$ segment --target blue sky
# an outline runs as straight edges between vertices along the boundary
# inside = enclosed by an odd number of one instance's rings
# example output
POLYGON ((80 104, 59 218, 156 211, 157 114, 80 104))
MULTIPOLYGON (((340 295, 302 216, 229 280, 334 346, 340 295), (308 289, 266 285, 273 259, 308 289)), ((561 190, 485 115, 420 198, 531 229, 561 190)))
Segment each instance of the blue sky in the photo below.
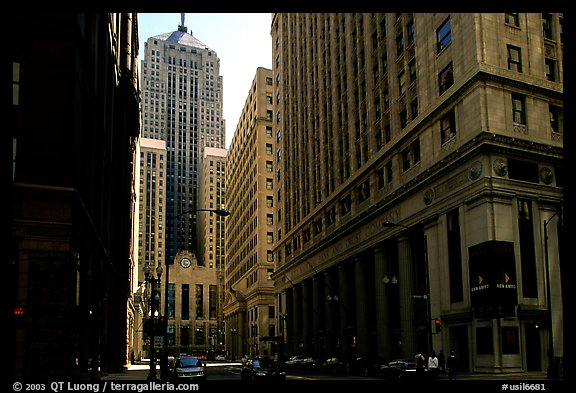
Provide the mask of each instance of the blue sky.
MULTIPOLYGON (((272 68, 272 51, 270 31, 271 23, 271 13, 185 13, 184 23, 190 33, 217 53, 220 60, 220 73, 223 78, 223 115, 226 122, 226 148, 228 148, 233 135, 251 85, 258 67, 272 68)), ((144 60, 143 50, 145 41, 150 37, 169 32, 176 31, 181 21, 181 13, 138 13, 139 59, 144 60)))

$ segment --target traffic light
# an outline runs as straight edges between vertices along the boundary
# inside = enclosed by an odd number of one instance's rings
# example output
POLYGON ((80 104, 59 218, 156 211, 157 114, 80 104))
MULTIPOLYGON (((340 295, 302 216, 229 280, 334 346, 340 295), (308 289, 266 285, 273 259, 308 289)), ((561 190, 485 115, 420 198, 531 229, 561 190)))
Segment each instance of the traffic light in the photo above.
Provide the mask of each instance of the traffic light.
POLYGON ((436 318, 435 321, 435 329, 436 333, 440 333, 442 329, 442 327, 441 322, 439 318, 436 318))

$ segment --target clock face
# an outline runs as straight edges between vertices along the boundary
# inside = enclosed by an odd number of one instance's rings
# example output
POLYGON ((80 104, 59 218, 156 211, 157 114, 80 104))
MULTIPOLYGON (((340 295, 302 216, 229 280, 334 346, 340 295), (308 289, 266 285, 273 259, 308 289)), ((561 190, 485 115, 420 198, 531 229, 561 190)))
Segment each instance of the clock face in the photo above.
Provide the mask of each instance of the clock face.
POLYGON ((189 258, 183 258, 182 260, 181 258, 180 264, 182 267, 187 268, 191 266, 191 262, 189 258))

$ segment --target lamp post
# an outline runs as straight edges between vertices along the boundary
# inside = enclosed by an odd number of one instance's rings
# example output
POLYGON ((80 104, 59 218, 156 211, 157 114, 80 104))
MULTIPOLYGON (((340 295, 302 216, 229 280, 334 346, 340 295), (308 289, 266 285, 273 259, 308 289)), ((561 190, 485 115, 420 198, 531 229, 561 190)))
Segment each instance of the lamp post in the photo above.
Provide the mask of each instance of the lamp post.
POLYGON ((150 283, 151 287, 150 300, 150 324, 149 322, 150 330, 150 368, 147 380, 152 381, 156 381, 156 356, 155 345, 156 315, 158 312, 157 308, 160 299, 158 291, 160 288, 160 283, 162 272, 162 267, 159 263, 156 269, 156 278, 151 272, 150 266, 147 262, 144 267, 144 274, 146 282, 150 283))
POLYGON ((236 342, 235 338, 237 331, 237 329, 233 328, 232 327, 230 331, 231 333, 231 359, 232 361, 235 360, 235 348, 236 342))
MULTIPOLYGON (((167 257, 168 232, 165 230, 165 239, 164 243, 165 249, 165 266, 166 272, 165 281, 164 310, 166 321, 169 319, 168 313, 169 275, 169 268, 170 266, 168 256, 167 257)), ((165 380, 168 378, 168 324, 163 332, 164 339, 163 348, 164 348, 161 360, 161 371, 162 379, 165 380)), ((230 212, 224 209, 193 209, 191 210, 185 211, 175 216, 169 216, 170 219, 174 219, 180 217, 185 214, 202 211, 212 212, 219 216, 224 217, 230 215, 230 212)))
POLYGON ((544 238, 545 244, 544 248, 545 254, 546 274, 547 298, 547 323, 549 331, 548 332, 548 356, 549 360, 548 363, 547 378, 549 379, 558 378, 558 368, 555 360, 554 353, 553 328, 552 323, 553 324, 551 303, 552 299, 551 294, 550 267, 548 249, 548 237, 547 226, 552 219, 559 213, 555 212, 548 220, 544 220, 544 238))
MULTIPOLYGON (((425 269, 425 287, 426 292, 423 297, 427 303, 426 329, 427 337, 428 355, 431 355, 432 346, 431 311, 430 289, 429 274, 429 266, 427 248, 427 238, 424 234, 422 239, 425 269)), ((381 224, 385 227, 389 228, 398 226, 408 230, 410 228, 406 225, 395 223, 390 222, 386 220, 381 224)))

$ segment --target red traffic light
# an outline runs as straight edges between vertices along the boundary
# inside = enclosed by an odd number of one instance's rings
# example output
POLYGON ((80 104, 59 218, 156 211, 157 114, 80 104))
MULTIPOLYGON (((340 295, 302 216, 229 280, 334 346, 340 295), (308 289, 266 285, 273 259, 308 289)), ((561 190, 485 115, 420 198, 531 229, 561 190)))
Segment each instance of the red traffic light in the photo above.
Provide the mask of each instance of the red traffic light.
POLYGON ((439 318, 437 318, 435 319, 435 323, 436 333, 442 332, 441 331, 442 327, 441 322, 439 318))

